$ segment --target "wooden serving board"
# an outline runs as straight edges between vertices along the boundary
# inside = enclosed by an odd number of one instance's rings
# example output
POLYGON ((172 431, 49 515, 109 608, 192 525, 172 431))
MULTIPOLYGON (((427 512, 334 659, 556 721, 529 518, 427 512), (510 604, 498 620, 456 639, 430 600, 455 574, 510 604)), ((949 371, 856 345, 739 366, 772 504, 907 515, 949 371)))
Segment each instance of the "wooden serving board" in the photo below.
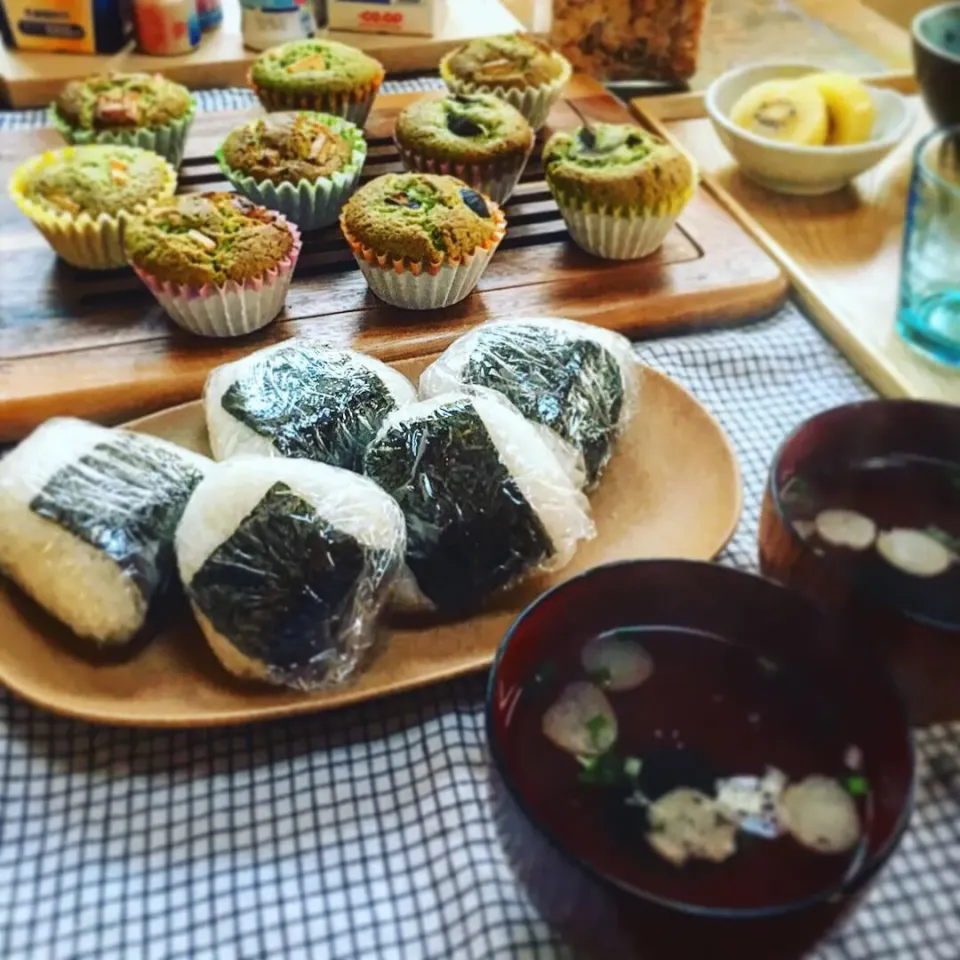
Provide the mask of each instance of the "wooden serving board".
MULTIPOLYGON (((661 373, 646 369, 641 381, 640 414, 632 419, 590 503, 598 536, 581 544, 571 563, 561 570, 535 577, 500 595, 472 618, 456 621, 410 616, 383 624, 379 650, 353 684, 326 692, 305 694, 235 679, 218 663, 183 603, 166 609, 157 633, 145 647, 117 663, 95 662, 68 630, 31 603, 8 580, 0 579, 0 683, 31 702, 56 712, 95 722, 137 726, 192 727, 246 722, 329 709, 442 681, 487 667, 511 622, 542 592, 599 564, 638 558, 710 559, 726 544, 740 520, 742 485, 735 455, 721 428, 690 394, 661 373)), ((129 425, 132 429, 159 436, 201 453, 210 454, 202 404, 197 401, 161 412, 129 425)), ((394 363, 398 370, 415 381, 432 357, 394 363)))
MULTIPOLYGON (((190 53, 171 57, 150 56, 138 52, 133 41, 120 52, 110 55, 82 55, 12 50, 0 46, 0 100, 14 107, 44 106, 52 100, 66 82, 99 72, 120 71, 162 72, 170 78, 195 88, 243 85, 251 62, 259 53, 244 47, 241 32, 241 13, 239 0, 222 0, 224 19, 220 27, 204 35, 199 47, 190 53)), ((520 22, 497 0, 443 0, 437 32, 432 37, 322 30, 319 35, 358 47, 381 61, 389 72, 434 70, 443 55, 466 40, 491 34, 510 33, 522 28, 520 22)))
MULTIPOLYGON (((960 403, 960 374, 929 362, 907 347, 894 329, 899 293, 901 248, 914 145, 932 125, 918 97, 910 96, 917 120, 909 136, 886 159, 842 191, 819 197, 790 197, 769 191, 745 177, 720 141, 704 111, 702 95, 633 100, 633 109, 646 123, 660 127, 695 156, 705 176, 704 185, 784 267, 809 313, 870 383, 882 394, 960 403)), ((910 93, 916 89, 912 74, 870 78, 869 82, 910 93)))
MULTIPOLYGON (((587 320, 634 336, 736 322, 770 313, 785 297, 786 281, 779 268, 706 191, 698 191, 660 251, 643 261, 613 262, 593 258, 572 244, 534 158, 507 210, 508 232, 474 294, 452 308, 431 312, 404 311, 382 304, 369 291, 336 227, 307 236, 283 315, 266 329, 243 339, 226 341, 201 339, 176 328, 130 270, 90 273, 59 263, 41 236, 6 197, 0 199, 0 268, 2 272, 2 319, 0 323, 0 440, 17 438, 52 415, 65 413, 112 422, 199 396, 208 369, 273 341, 305 333, 389 359, 424 355, 441 349, 478 322, 502 315, 560 315, 587 320)), ((211 154, 229 130, 257 111, 200 115, 190 139, 180 189, 190 191, 228 188, 211 154)), ((629 120, 628 111, 593 81, 577 77, 551 115, 550 128, 572 128, 580 122, 574 108, 592 119, 629 120)), ((390 137, 397 112, 419 95, 411 94, 380 97, 366 129, 371 149, 364 174, 368 178, 399 169, 398 155, 390 137)), ((0 136, 0 179, 6 181, 19 159, 58 143, 50 130, 0 136)))

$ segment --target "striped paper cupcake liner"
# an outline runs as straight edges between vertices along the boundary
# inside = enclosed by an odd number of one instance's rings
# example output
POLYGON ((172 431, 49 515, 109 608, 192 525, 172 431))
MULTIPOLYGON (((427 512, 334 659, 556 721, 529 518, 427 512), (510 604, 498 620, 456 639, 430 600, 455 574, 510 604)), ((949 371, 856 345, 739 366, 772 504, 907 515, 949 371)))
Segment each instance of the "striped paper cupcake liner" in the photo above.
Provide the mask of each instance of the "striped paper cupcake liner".
POLYGON ((348 91, 335 93, 319 91, 311 94, 307 94, 286 90, 268 89, 255 84, 251 72, 247 73, 248 84, 254 91, 263 106, 268 112, 296 110, 307 110, 325 113, 344 118, 355 124, 362 130, 384 78, 383 73, 367 86, 348 91))
POLYGON ((163 281, 132 263, 133 268, 171 318, 181 327, 197 335, 215 338, 238 337, 262 328, 274 320, 282 310, 302 245, 298 228, 283 219, 293 236, 294 244, 287 256, 259 277, 242 282, 230 281, 221 285, 207 284, 197 287, 163 281))
POLYGON ((509 88, 488 84, 478 84, 458 78, 451 69, 449 63, 453 53, 448 54, 441 59, 439 66, 440 75, 449 90, 455 94, 465 94, 484 93, 491 94, 513 106, 524 115, 535 131, 545 126, 551 108, 561 95, 572 74, 572 67, 567 59, 554 52, 553 56, 561 62, 561 75, 550 83, 522 88, 509 88))
POLYGON ((335 223, 343 205, 357 188, 367 152, 366 143, 359 128, 343 118, 327 114, 317 115, 332 131, 345 137, 352 146, 351 157, 344 167, 330 176, 313 181, 302 180, 295 184, 291 182, 274 183, 268 180, 259 181, 230 167, 224 156, 222 147, 216 150, 215 155, 224 174, 239 192, 257 204, 278 211, 305 231, 315 230, 335 223))
POLYGON ((149 150, 163 157, 177 169, 182 162, 186 140, 196 112, 196 103, 192 100, 190 110, 183 117, 158 127, 102 130, 98 131, 75 128, 61 117, 55 106, 51 106, 49 114, 52 125, 64 136, 68 143, 76 145, 98 144, 133 146, 149 150))
POLYGON ((486 243, 460 259, 446 258, 440 262, 424 261, 394 260, 366 246, 349 232, 341 215, 340 222, 344 235, 371 290, 380 300, 403 309, 424 310, 443 308, 461 301, 473 291, 506 231, 506 219, 497 204, 488 199, 488 204, 496 225, 495 233, 486 243))
POLYGON ((524 154, 503 158, 497 158, 485 163, 461 163, 429 157, 401 144, 394 138, 405 170, 455 176, 501 205, 507 201, 514 191, 528 162, 534 144, 524 154))
POLYGON ((693 189, 677 195, 674 200, 649 210, 613 209, 598 206, 555 189, 548 180, 548 185, 561 213, 571 237, 578 246, 595 256, 616 260, 640 259, 653 253, 660 247, 693 193, 693 189))
POLYGON ((29 219, 61 258, 77 268, 91 270, 107 270, 126 266, 127 262, 123 248, 123 232, 128 216, 141 214, 159 202, 173 196, 177 181, 176 172, 170 163, 164 161, 165 173, 164 183, 156 195, 117 215, 103 213, 94 217, 88 213, 72 214, 66 211, 54 211, 46 204, 34 200, 26 195, 25 186, 36 171, 62 157, 69 159, 78 148, 72 146, 56 151, 48 151, 21 164, 14 172, 9 185, 10 195, 18 207, 29 219))

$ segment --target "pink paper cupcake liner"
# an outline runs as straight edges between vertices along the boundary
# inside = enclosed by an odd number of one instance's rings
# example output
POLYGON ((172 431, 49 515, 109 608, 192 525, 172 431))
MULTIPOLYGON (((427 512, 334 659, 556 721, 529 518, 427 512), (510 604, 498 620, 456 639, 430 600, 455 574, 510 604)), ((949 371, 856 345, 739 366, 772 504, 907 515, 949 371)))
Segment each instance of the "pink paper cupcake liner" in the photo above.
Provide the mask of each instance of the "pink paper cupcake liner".
POLYGON ((222 285, 208 284, 198 287, 163 281, 132 263, 133 268, 170 317, 181 327, 197 335, 218 338, 242 336, 266 326, 282 311, 293 274, 302 246, 299 229, 283 217, 279 217, 293 235, 294 244, 287 256, 259 277, 244 282, 230 281, 222 285))

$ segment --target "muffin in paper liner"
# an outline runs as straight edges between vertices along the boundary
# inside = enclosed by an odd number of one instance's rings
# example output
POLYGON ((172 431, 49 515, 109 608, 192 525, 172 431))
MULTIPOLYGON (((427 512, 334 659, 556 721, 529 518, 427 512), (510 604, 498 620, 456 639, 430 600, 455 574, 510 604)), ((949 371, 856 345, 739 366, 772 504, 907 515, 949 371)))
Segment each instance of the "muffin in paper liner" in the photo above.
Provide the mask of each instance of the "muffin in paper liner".
POLYGON ((214 152, 222 172, 239 192, 255 203, 280 212, 304 231, 314 230, 331 225, 337 221, 341 207, 357 188, 367 153, 367 146, 359 127, 342 117, 327 114, 322 118, 333 131, 345 137, 353 148, 350 160, 346 166, 332 175, 313 181, 301 180, 297 183, 285 182, 278 185, 268 180, 258 181, 253 177, 231 168, 224 157, 222 145, 214 152))
POLYGON ((650 255, 659 248, 694 192, 692 187, 672 199, 649 209, 607 208, 565 194, 551 185, 548 178, 548 185, 573 241, 589 253, 606 259, 623 260, 637 259, 650 255))
POLYGON ((248 71, 247 78, 248 84, 268 112, 278 111, 305 110, 330 114, 350 121, 362 130, 384 78, 383 72, 374 83, 345 92, 335 93, 319 91, 310 95, 268 89, 258 85, 253 79, 252 72, 248 71))
POLYGON ((487 198, 496 225, 496 231, 491 239, 460 260, 449 258, 436 262, 392 260, 361 243, 347 228, 342 213, 340 219, 341 229, 370 288, 378 298, 394 306, 406 309, 423 310, 442 308, 458 303, 472 292, 506 232, 506 219, 498 205, 487 198))
POLYGON ((152 151, 163 157, 177 169, 182 162, 186 139, 196 114, 196 101, 192 100, 190 110, 182 117, 161 126, 120 128, 104 130, 87 130, 75 127, 62 118, 54 105, 49 108, 49 118, 52 125, 62 134, 69 144, 76 145, 99 144, 133 146, 152 151))
POLYGON ((241 336, 259 329, 273 321, 282 310, 302 245, 298 228, 282 218, 294 237, 294 244, 287 256, 261 276, 241 283, 231 280, 221 285, 209 283, 199 287, 162 281, 131 262, 132 267, 170 317, 181 327, 198 335, 216 338, 241 336))
POLYGON ((75 215, 65 211, 54 213, 27 196, 24 191, 25 184, 36 169, 61 157, 69 158, 76 148, 67 147, 57 151, 47 151, 26 161, 16 168, 10 180, 9 191, 11 197, 18 207, 31 221, 57 254, 68 263, 80 269, 105 270, 127 266, 123 245, 123 232, 127 216, 143 213, 158 202, 171 197, 176 189, 177 179, 175 169, 165 161, 166 175, 164 186, 157 195, 145 200, 118 216, 102 213, 95 217, 85 212, 75 215))
POLYGON ((561 62, 562 71, 559 77, 550 83, 527 87, 520 89, 487 84, 478 84, 458 78, 450 68, 449 62, 456 50, 443 57, 438 65, 441 78, 452 93, 459 94, 489 93, 512 105, 524 115, 535 131, 540 129, 545 125, 551 108, 561 95, 572 74, 572 66, 564 57, 554 52, 554 56, 561 62))
POLYGON ((498 158, 485 163, 461 163, 429 157, 404 146, 394 136, 394 141, 400 154, 404 169, 418 172, 454 175, 501 206, 507 201, 514 191, 529 160, 534 145, 521 157, 498 158))

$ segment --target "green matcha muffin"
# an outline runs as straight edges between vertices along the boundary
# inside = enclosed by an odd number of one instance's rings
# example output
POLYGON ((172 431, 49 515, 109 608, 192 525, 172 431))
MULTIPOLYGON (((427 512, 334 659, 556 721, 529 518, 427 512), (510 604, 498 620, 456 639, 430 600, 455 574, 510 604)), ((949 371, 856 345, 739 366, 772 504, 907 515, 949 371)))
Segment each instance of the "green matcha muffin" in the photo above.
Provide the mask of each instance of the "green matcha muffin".
POLYGON ((303 109, 322 112, 346 118, 362 128, 384 77, 384 67, 376 60, 357 49, 335 41, 320 39, 303 39, 266 50, 255 60, 250 71, 249 82, 267 111, 303 109))
POLYGON ((97 75, 68 83, 51 108, 51 121, 71 144, 101 143, 131 145, 154 151, 178 167, 182 159, 185 140, 196 109, 194 99, 186 88, 157 74, 133 73, 114 73, 97 75))
POLYGON ((551 107, 559 97, 572 72, 570 62, 546 44, 533 37, 521 34, 473 39, 442 58, 439 67, 441 77, 453 93, 490 93, 516 107, 527 119, 536 131, 545 124, 551 107))
POLYGON ((399 114, 395 129, 395 138, 405 169, 423 172, 453 174, 500 204, 504 204, 514 190, 532 151, 535 137, 532 128, 520 112, 507 103, 489 94, 449 95, 438 99, 429 97, 417 101, 399 114))
POLYGON ((200 335, 219 337, 242 335, 264 326, 275 318, 282 308, 301 246, 298 229, 277 212, 261 207, 234 193, 215 192, 180 195, 130 221, 125 236, 125 248, 130 264, 171 317, 184 328, 200 335))
POLYGON ((362 187, 346 204, 340 216, 341 228, 372 291, 381 299, 396 306, 412 309, 433 309, 457 303, 473 290, 505 232, 506 221, 498 205, 453 176, 414 173, 399 173, 380 176, 362 187))
POLYGON ((545 178, 575 242, 590 253, 610 259, 634 259, 648 255, 658 248, 695 189, 698 175, 689 156, 635 125, 599 123, 570 133, 556 133, 546 144, 543 151, 545 178))
POLYGON ((141 213, 172 195, 176 187, 176 173, 168 162, 154 153, 134 147, 99 145, 88 145, 50 151, 26 161, 15 170, 9 185, 11 197, 63 259, 75 266, 86 269, 109 269, 124 266, 123 234, 130 216, 141 213))
POLYGON ((366 156, 366 144, 359 129, 349 121, 332 115, 312 112, 272 113, 233 130, 216 153, 221 169, 237 190, 256 203, 281 212, 304 230, 313 230, 335 223, 341 207, 356 188, 366 156))

